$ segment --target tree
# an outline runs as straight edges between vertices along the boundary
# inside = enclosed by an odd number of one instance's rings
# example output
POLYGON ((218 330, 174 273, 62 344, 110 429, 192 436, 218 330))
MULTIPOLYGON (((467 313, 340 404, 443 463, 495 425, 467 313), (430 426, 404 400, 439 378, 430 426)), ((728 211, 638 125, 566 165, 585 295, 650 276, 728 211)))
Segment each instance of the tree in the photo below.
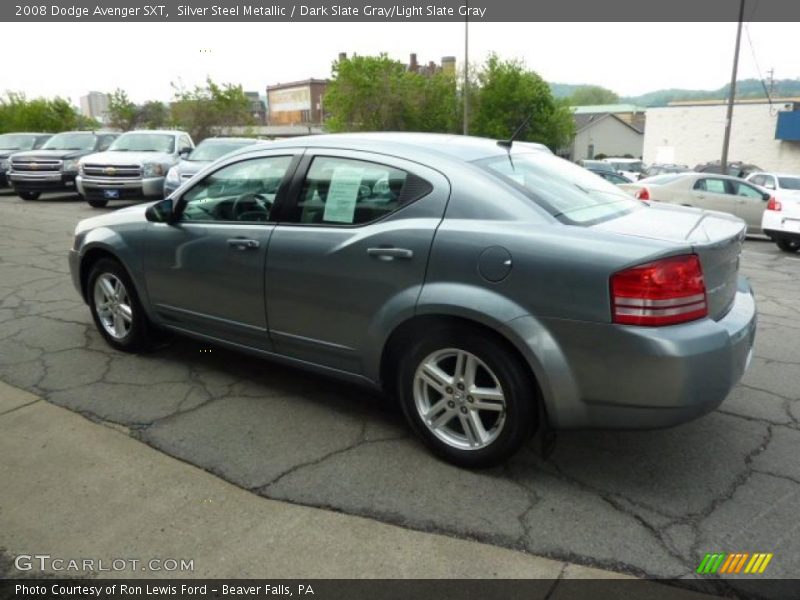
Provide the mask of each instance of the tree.
POLYGON ((608 104, 614 104, 619 102, 619 96, 612 91, 603 87, 602 86, 583 86, 576 89, 570 98, 569 103, 573 106, 584 106, 608 104))
POLYGON ((470 132, 474 135, 499 139, 508 138, 526 118, 531 117, 529 124, 520 136, 521 140, 540 142, 554 149, 565 145, 571 138, 574 132, 574 125, 571 112, 565 102, 559 102, 554 99, 547 83, 535 72, 527 70, 523 62, 516 60, 504 61, 492 54, 478 74, 479 89, 477 96, 477 105, 473 106, 470 122, 470 132))
POLYGON ((0 99, 0 133, 19 131, 29 131, 56 132, 71 130, 94 128, 100 126, 95 120, 84 118, 68 100, 58 97, 50 99, 44 98, 36 98, 29 101, 24 94, 10 92, 0 99))
POLYGON ((167 105, 159 101, 149 101, 140 107, 137 123, 137 127, 142 127, 152 129, 156 129, 165 127, 169 125, 171 120, 170 111, 167 105))
POLYGON ((228 83, 219 85, 208 78, 204 86, 196 86, 191 90, 186 90, 173 83, 175 98, 171 108, 173 124, 187 130, 196 142, 220 133, 233 126, 248 126, 254 123, 253 117, 250 111, 250 104, 241 86, 228 83))
POLYGON ((112 128, 127 131, 137 128, 140 116, 140 109, 128 97, 126 92, 118 88, 110 95, 107 115, 108 113, 109 124, 112 128))

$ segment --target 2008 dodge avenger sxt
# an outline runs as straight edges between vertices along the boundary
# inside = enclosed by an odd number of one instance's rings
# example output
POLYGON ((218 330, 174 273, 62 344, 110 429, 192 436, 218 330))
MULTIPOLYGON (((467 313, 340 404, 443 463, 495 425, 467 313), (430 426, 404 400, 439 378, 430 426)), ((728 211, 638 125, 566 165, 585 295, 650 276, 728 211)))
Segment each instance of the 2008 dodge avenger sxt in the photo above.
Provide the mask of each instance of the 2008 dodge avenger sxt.
POLYGON ((99 330, 111 346, 128 352, 146 349, 154 328, 169 330, 377 387, 397 397, 413 430, 435 453, 456 464, 473 467, 492 465, 510 456, 543 422, 553 428, 651 428, 679 424, 718 407, 746 369, 752 350, 757 315, 751 289, 737 271, 746 225, 734 216, 689 208, 640 202, 595 175, 552 155, 538 145, 443 135, 379 133, 317 136, 248 147, 211 165, 160 203, 136 206, 80 222, 69 259, 74 283, 88 304, 99 330))

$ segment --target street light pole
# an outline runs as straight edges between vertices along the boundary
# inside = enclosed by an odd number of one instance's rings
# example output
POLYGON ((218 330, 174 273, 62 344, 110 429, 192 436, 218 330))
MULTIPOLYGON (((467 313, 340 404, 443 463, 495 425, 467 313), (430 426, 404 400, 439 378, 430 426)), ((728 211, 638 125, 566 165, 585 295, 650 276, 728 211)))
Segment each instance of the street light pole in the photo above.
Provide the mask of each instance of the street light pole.
POLYGON ((720 167, 723 174, 728 174, 728 156, 735 96, 740 46, 745 4, 745 0, 740 0, 740 5, 735 49, 728 102, 722 151, 721 163, 720 167))
MULTIPOLYGON (((465 19, 465 43, 464 66, 463 107, 463 135, 468 135, 469 131, 469 126, 468 122, 469 114, 469 53, 468 55, 469 48, 468 43, 469 39, 468 24, 468 15, 465 19)), ((468 7, 468 2, 466 4, 468 7)))

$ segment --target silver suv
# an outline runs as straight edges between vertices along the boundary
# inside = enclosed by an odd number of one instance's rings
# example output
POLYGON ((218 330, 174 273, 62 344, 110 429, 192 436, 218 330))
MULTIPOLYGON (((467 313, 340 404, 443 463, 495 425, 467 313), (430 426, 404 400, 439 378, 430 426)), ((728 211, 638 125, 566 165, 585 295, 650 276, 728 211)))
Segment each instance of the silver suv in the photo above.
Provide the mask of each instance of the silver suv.
POLYGON ((162 197, 165 177, 170 168, 194 149, 194 143, 187 133, 179 131, 146 130, 128 132, 117 138, 107 151, 86 156, 80 161, 80 173, 76 179, 78 191, 92 207, 104 207, 110 200, 131 199, 158 199, 162 197))

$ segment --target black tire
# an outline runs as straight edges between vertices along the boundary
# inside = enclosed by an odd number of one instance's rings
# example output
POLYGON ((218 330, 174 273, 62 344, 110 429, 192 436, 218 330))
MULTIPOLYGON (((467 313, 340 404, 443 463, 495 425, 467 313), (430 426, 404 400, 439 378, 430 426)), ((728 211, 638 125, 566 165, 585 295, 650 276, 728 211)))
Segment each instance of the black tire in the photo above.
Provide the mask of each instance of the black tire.
POLYGON ((105 207, 108 203, 108 199, 93 199, 91 198, 86 200, 91 207, 97 208, 101 208, 105 207))
POLYGON ((794 253, 800 250, 800 240, 795 239, 777 238, 776 237, 775 242, 779 249, 785 252, 794 253))
POLYGON ((36 200, 41 196, 40 192, 18 192, 19 197, 27 201, 32 201, 36 200))
MULTIPOLYGON (((436 455, 455 465, 468 468, 487 468, 503 462, 513 455, 536 430, 538 393, 529 367, 501 340, 485 335, 474 329, 449 327, 427 332, 423 339, 415 342, 406 350, 400 363, 397 390, 402 409, 412 429, 436 455), (424 420, 417 406, 417 386, 415 382, 417 370, 426 359, 441 353, 447 354, 448 348, 470 353, 487 367, 501 388, 505 403, 505 410, 499 413, 505 418, 502 427, 498 427, 495 439, 483 447, 470 449, 459 447, 440 438, 424 420)), ((452 429, 459 429, 466 434, 458 411, 472 417, 467 401, 473 401, 465 388, 460 399, 454 400, 454 416, 443 425, 452 429), (459 423, 453 422, 458 417, 459 423)), ((489 421, 482 423, 485 430, 493 425, 494 413, 478 413, 489 417, 489 421)), ((447 399, 431 388, 436 397, 430 401, 431 405, 447 399)), ((479 366, 484 380, 489 373, 479 366)), ((455 363, 456 357, 443 359, 442 366, 450 359, 455 363)), ((459 390, 446 387, 457 395, 459 390)))
POLYGON ((114 259, 104 258, 97 261, 92 267, 87 282, 87 297, 92 316, 97 328, 108 344, 114 348, 125 352, 136 353, 147 351, 151 348, 152 340, 152 328, 142 307, 132 280, 122 265, 114 259), (129 328, 125 334, 118 337, 113 336, 104 324, 98 311, 95 289, 98 279, 103 276, 109 276, 121 282, 126 294, 131 316, 129 328))

